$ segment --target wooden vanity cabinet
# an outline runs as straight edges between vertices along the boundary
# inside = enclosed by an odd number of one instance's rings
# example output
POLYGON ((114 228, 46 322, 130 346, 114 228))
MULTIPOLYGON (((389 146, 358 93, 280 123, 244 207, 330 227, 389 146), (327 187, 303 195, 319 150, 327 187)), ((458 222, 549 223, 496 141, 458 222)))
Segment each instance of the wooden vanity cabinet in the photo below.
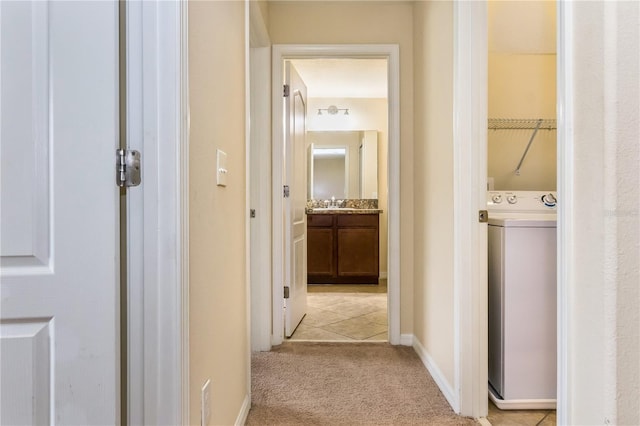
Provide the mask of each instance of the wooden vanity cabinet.
POLYGON ((308 283, 313 284, 378 284, 379 274, 379 214, 309 214, 307 224, 307 261, 308 283))
POLYGON ((328 279, 335 278, 336 265, 335 252, 335 228, 334 224, 336 215, 311 215, 307 217, 307 274, 309 283, 313 283, 324 282, 328 279))

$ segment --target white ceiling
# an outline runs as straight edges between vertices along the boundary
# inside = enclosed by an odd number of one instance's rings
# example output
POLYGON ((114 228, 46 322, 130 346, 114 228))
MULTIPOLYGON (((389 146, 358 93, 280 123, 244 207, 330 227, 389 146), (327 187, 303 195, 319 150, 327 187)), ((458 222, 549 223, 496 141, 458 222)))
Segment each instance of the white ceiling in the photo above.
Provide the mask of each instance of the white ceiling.
POLYGON ((332 58, 330 59, 297 59, 291 61, 306 84, 309 98, 387 98, 387 59, 342 59, 332 58))

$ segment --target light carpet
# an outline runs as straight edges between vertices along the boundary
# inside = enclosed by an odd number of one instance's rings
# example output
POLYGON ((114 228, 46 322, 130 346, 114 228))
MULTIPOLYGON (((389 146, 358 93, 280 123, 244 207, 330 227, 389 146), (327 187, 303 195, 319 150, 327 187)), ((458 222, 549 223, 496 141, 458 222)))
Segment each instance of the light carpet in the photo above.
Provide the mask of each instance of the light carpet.
POLYGON ((412 348, 381 343, 359 343, 295 342, 276 347, 270 352, 257 352, 252 355, 252 406, 247 419, 246 425, 476 425, 475 420, 458 416, 454 413, 412 348))

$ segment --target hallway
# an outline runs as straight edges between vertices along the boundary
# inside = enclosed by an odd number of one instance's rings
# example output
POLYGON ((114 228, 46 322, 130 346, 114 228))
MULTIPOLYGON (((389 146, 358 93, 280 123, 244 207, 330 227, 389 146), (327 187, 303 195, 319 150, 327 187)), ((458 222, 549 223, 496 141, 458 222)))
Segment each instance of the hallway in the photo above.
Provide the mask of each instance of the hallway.
POLYGON ((454 413, 412 348, 381 343, 337 343, 287 342, 269 352, 257 352, 252 355, 252 406, 247 419, 246 425, 475 425, 475 420, 458 416, 454 413))

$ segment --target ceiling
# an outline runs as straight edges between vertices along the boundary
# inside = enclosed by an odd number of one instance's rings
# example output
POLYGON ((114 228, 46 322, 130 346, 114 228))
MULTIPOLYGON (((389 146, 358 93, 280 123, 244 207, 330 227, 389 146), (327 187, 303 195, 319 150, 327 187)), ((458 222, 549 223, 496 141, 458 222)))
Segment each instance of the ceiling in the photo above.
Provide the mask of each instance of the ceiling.
POLYGON ((307 87, 307 97, 312 98, 387 98, 387 59, 380 59, 322 58, 324 59, 297 59, 291 61, 304 81, 307 87))

